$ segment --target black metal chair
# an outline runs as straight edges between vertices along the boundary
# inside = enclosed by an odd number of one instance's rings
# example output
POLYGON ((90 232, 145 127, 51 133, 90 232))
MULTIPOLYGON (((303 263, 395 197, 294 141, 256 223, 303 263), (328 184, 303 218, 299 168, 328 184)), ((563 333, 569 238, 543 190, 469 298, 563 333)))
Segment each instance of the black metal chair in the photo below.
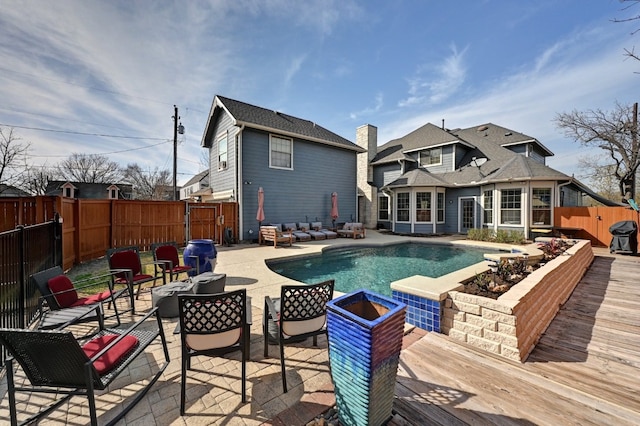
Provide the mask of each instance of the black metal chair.
POLYGON ((13 329, 0 328, 0 343, 7 349, 11 356, 5 362, 9 401, 10 419, 12 425, 18 425, 18 417, 16 403, 16 393, 20 392, 56 394, 57 400, 19 424, 28 424, 47 415, 73 396, 77 395, 86 396, 88 400, 91 425, 98 425, 94 390, 104 390, 119 376, 138 355, 142 354, 151 343, 160 336, 164 351, 165 361, 149 382, 136 395, 131 401, 127 400, 123 410, 106 424, 113 425, 121 419, 137 404, 165 370, 170 360, 161 320, 154 309, 126 330, 118 329, 104 329, 82 345, 69 331, 56 331, 13 329), (14 378, 14 359, 21 366, 28 380, 21 386, 16 386, 14 378), (150 316, 156 316, 157 327, 140 327, 150 316))
POLYGON ((185 410, 187 370, 191 370, 191 358, 197 356, 205 356, 216 357, 237 351, 241 351, 241 371, 242 403, 246 402, 246 353, 248 345, 250 331, 247 322, 246 289, 216 294, 182 295, 178 296, 180 315, 180 330, 182 346, 182 363, 180 413, 184 416, 185 410))
POLYGON ((334 279, 311 285, 293 285, 281 286, 281 298, 271 298, 265 295, 265 302, 263 314, 264 356, 268 358, 268 346, 270 341, 279 345, 280 352, 281 367, 283 390, 288 393, 285 368, 284 345, 290 343, 299 342, 313 336, 313 344, 317 347, 317 335, 326 334, 326 322, 327 302, 333 299, 334 279))
POLYGON ((38 289, 41 295, 39 302, 40 318, 39 328, 44 329, 59 328, 70 324, 97 320, 96 315, 101 313, 97 310, 91 313, 91 305, 100 304, 102 309, 102 315, 105 311, 104 305, 113 306, 114 314, 103 318, 107 319, 115 317, 119 326, 121 324, 120 315, 116 302, 117 298, 129 296, 129 286, 115 291, 111 274, 100 275, 88 279, 72 282, 64 273, 59 265, 31 275, 30 279, 38 289), (85 295, 77 293, 88 293, 97 287, 103 287, 98 292, 85 295), (87 315, 81 314, 88 311, 87 315))

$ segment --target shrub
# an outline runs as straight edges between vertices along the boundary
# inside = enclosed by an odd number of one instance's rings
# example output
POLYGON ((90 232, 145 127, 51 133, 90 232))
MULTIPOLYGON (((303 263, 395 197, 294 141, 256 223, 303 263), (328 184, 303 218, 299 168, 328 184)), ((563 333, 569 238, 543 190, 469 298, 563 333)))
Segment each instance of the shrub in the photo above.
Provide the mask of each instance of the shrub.
POLYGON ((497 232, 487 228, 482 228, 480 229, 474 228, 468 230, 467 238, 473 240, 493 242, 517 244, 522 244, 525 242, 524 233, 521 231, 499 229, 497 232))

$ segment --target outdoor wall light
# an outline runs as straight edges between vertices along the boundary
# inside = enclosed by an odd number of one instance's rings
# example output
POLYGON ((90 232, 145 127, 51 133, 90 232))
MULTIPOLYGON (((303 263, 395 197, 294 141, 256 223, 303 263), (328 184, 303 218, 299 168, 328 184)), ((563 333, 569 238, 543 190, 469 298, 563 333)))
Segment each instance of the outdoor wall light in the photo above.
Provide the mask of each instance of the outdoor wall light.
POLYGON ((246 185, 251 185, 252 183, 251 181, 245 180, 244 183, 246 185))

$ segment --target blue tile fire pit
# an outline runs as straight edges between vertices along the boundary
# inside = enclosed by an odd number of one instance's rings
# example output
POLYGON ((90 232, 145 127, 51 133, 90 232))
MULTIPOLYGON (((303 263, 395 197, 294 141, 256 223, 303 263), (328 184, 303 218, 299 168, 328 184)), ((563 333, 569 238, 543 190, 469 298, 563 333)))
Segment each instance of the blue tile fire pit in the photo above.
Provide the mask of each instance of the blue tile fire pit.
POLYGON ((327 322, 330 366, 339 419, 344 426, 379 426, 387 422, 392 416, 395 383, 404 330, 406 304, 367 290, 359 290, 328 302, 327 322))

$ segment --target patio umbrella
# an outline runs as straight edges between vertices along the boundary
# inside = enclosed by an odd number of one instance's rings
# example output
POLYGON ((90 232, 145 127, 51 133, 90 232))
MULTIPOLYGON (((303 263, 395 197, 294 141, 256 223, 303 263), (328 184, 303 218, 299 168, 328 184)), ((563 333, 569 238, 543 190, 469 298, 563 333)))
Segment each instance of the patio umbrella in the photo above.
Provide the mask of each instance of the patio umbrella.
POLYGON ((261 222, 265 219, 264 208, 264 192, 262 187, 260 187, 258 191, 258 208, 256 218, 259 222, 259 226, 261 226, 261 222))
POLYGON ((333 222, 333 228, 335 228, 335 221, 338 217, 339 216, 338 211, 338 196, 337 192, 333 192, 331 195, 332 208, 331 209, 331 215, 333 222))

